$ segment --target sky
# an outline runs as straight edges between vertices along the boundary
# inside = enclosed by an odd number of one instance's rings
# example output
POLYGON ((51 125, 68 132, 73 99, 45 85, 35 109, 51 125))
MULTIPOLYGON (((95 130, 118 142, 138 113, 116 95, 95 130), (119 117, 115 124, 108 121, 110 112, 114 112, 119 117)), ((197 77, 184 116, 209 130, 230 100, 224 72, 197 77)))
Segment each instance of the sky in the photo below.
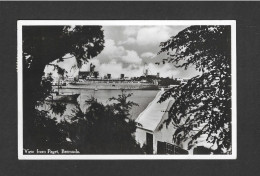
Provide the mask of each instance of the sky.
MULTIPOLYGON (((89 71, 89 64, 91 63, 95 65, 95 69, 102 77, 107 74, 110 73, 113 78, 118 78, 121 74, 125 74, 126 77, 134 77, 143 75, 144 69, 148 69, 148 73, 154 75, 159 73, 161 77, 186 78, 190 78, 199 74, 195 69, 191 68, 185 70, 181 68, 177 68, 171 63, 156 65, 155 62, 161 62, 164 57, 165 59, 165 54, 157 54, 160 50, 159 43, 166 41, 177 34, 189 26, 103 26, 105 42, 104 50, 96 57, 91 59, 88 64, 82 66, 81 71, 89 71)), ((79 70, 71 69, 72 66, 76 64, 75 58, 70 58, 59 64, 60 67, 65 68, 68 72, 68 76, 77 76, 79 70)), ((45 70, 46 73, 52 72, 54 76, 57 76, 52 67, 46 67, 45 70)), ((64 58, 72 56, 66 54, 64 58)))

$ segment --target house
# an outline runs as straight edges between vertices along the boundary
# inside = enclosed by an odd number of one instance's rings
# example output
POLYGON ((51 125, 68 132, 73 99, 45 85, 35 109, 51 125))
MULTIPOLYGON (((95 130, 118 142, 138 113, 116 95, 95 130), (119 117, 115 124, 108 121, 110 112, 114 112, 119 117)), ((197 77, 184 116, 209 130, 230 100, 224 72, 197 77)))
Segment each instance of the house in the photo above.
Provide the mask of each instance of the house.
MULTIPOLYGON (((217 148, 216 144, 213 144, 206 141, 208 135, 204 134, 199 137, 194 145, 189 148, 188 146, 191 138, 184 141, 177 145, 173 140, 173 136, 177 128, 174 125, 172 120, 167 127, 164 122, 168 117, 168 113, 174 102, 174 98, 170 98, 161 103, 157 103, 164 92, 165 91, 161 90, 154 99, 140 115, 136 118, 137 127, 135 135, 135 140, 139 143, 141 147, 146 146, 146 150, 148 154, 205 154, 205 149, 210 153, 217 148)), ((195 134, 204 127, 206 123, 202 123, 204 124, 199 124, 195 125, 193 129, 190 133, 194 133, 195 134)))
POLYGON ((177 81, 180 82, 181 85, 185 84, 190 80, 187 78, 176 78, 177 81))
POLYGON ((184 145, 188 144, 182 144, 178 146, 174 143, 173 138, 174 133, 176 129, 171 122, 167 128, 164 120, 168 118, 168 112, 170 108, 174 102, 174 98, 170 98, 161 103, 157 103, 164 92, 165 91, 161 90, 154 99, 140 115, 136 118, 137 127, 135 135, 136 141, 142 146, 146 145, 147 152, 151 154, 163 154, 170 153, 172 154, 177 152, 180 154, 188 154, 188 152, 182 148, 188 148, 184 145))

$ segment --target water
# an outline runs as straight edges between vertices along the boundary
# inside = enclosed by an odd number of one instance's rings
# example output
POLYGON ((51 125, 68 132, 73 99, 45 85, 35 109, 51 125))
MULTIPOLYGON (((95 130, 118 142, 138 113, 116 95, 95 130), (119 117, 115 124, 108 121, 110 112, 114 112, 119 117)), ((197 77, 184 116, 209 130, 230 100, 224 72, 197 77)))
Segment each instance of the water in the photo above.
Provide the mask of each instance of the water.
MULTIPOLYGON (((83 89, 61 89, 60 92, 65 93, 69 93, 71 92, 75 93, 79 93, 78 101, 80 105, 80 107, 83 112, 86 111, 87 105, 88 107, 86 100, 88 100, 92 97, 96 98, 98 102, 105 104, 113 103, 108 101, 108 99, 114 97, 118 97, 118 95, 122 94, 121 90, 98 90, 98 91, 83 89)), ((130 112, 130 118, 135 120, 138 116, 148 105, 155 97, 159 90, 126 90, 124 91, 127 95, 129 93, 133 93, 131 97, 128 98, 129 101, 132 101, 138 104, 140 106, 133 106, 130 112)), ((76 105, 71 103, 67 103, 66 110, 62 116, 60 116, 56 114, 50 112, 52 117, 56 117, 59 121, 63 119, 70 119, 71 116, 73 116, 73 111, 76 107, 76 105)), ((41 109, 48 110, 49 106, 50 105, 46 104, 39 109, 41 109)))

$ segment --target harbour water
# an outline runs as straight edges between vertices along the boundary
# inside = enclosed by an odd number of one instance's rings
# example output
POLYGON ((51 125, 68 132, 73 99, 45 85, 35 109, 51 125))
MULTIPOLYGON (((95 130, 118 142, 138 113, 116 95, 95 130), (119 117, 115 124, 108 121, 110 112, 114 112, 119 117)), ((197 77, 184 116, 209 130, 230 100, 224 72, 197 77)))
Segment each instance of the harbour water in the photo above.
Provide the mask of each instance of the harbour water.
MULTIPOLYGON (((60 89, 61 94, 62 93, 79 93, 80 95, 77 99, 81 109, 83 112, 86 111, 88 104, 86 101, 90 99, 92 97, 96 98, 98 102, 100 102, 104 104, 106 104, 113 103, 109 101, 109 98, 116 97, 118 97, 118 95, 122 94, 121 90, 102 90, 94 91, 96 90, 78 89, 60 89)), ((132 93, 132 96, 127 99, 130 101, 132 101, 138 104, 140 106, 133 106, 130 112, 130 118, 135 120, 138 116, 148 105, 155 97, 159 90, 124 90, 124 93, 129 94, 127 93, 132 93)), ((55 114, 50 111, 50 113, 52 117, 56 117, 58 121, 59 121, 63 119, 68 119, 72 116, 74 112, 72 111, 76 108, 76 104, 71 103, 67 103, 66 108, 66 112, 65 110, 64 114, 60 115, 55 114)), ((43 110, 47 110, 50 108, 49 103, 52 103, 50 102, 45 104, 39 108, 43 110)))

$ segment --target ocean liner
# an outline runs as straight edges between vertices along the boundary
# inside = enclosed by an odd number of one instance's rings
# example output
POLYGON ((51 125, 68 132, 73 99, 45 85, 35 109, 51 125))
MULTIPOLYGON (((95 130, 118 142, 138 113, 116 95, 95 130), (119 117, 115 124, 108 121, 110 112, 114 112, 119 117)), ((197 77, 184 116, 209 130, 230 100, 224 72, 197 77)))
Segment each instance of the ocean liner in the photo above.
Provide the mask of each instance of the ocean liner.
POLYGON ((147 68, 144 72, 144 77, 148 76, 153 77, 153 79, 148 81, 149 80, 144 79, 139 81, 123 76, 125 75, 121 73, 120 78, 113 78, 112 79, 111 74, 107 74, 107 75, 103 77, 99 77, 99 72, 95 70, 95 65, 91 64, 90 65, 90 70, 88 71, 79 71, 78 77, 73 81, 67 84, 65 88, 78 89, 76 88, 85 89, 103 90, 106 89, 122 89, 126 90, 130 89, 139 90, 157 90, 159 89, 158 82, 157 78, 159 77, 159 73, 156 75, 148 75, 148 70, 147 68))

